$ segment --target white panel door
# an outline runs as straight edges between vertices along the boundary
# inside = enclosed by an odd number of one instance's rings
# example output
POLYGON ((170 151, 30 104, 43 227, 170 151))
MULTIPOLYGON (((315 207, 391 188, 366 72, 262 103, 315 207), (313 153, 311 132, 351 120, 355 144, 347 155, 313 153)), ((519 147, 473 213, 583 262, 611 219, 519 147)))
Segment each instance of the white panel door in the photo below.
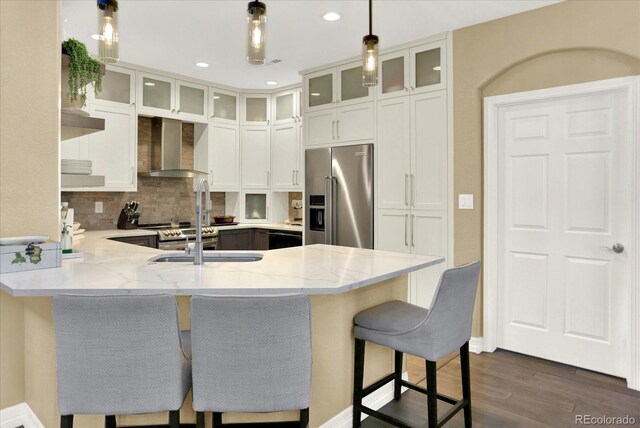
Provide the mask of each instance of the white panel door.
POLYGON ((336 141, 336 116, 335 109, 312 112, 307 112, 304 117, 305 139, 305 146, 313 146, 332 143, 336 141))
POLYGON ((447 118, 446 91, 437 91, 411 97, 411 159, 413 175, 411 177, 411 201, 413 208, 420 210, 428 210, 447 211, 447 170, 448 166, 447 155, 447 118))
POLYGON ((411 240, 412 252, 416 254, 445 257, 445 262, 429 268, 420 270, 411 274, 410 303, 426 308, 429 308, 438 283, 442 273, 446 269, 448 264, 446 259, 448 254, 447 235, 447 212, 440 213, 428 211, 412 211, 411 216, 411 240))
POLYGON ((92 161, 93 175, 105 175, 105 189, 122 191, 129 190, 136 190, 137 166, 137 134, 136 130, 137 120, 133 107, 127 106, 120 108, 109 106, 96 105, 92 109, 91 117, 105 118, 105 130, 88 135, 88 145, 89 157, 92 161))
POLYGON ((377 232, 375 235, 376 242, 375 249, 382 250, 406 253, 410 253, 411 246, 410 241, 410 214, 409 210, 377 210, 377 232))
POLYGON ((270 127, 266 126, 258 127, 243 127, 241 144, 242 150, 241 162, 242 164, 242 188, 269 188, 270 184, 270 127))
POLYGON ((209 132, 208 136, 209 140, 208 161, 211 188, 215 191, 224 190, 240 190, 240 156, 239 127, 236 125, 229 125, 218 123, 208 123, 209 132))
POLYGON ((500 305, 498 346, 515 351, 618 376, 624 376, 625 331, 628 250, 632 246, 628 226, 628 127, 626 116, 626 96, 623 92, 612 91, 586 95, 568 96, 502 108, 499 115, 499 209, 501 242, 499 292, 500 305), (617 241, 628 248, 620 253, 610 250, 617 241))
POLYGON ((372 102, 353 105, 338 108, 336 116, 336 140, 343 142, 374 139, 374 107, 372 102))
POLYGON ((292 122, 288 124, 273 126, 271 130, 271 184, 272 188, 283 189, 290 189, 296 186, 299 155, 297 133, 298 135, 298 125, 292 122))
POLYGON ((378 119, 377 123, 378 135, 377 147, 376 147, 378 163, 376 172, 378 193, 377 198, 377 208, 391 208, 408 209, 410 201, 409 191, 410 187, 411 158, 410 119, 410 104, 409 97, 405 96, 378 102, 378 119))

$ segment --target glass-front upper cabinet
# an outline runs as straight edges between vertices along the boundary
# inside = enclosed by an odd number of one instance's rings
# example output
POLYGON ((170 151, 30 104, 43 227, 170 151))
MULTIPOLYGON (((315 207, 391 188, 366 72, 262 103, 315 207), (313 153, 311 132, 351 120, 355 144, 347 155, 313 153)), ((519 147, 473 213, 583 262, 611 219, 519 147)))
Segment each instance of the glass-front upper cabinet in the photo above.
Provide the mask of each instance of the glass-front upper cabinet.
POLYGON ((270 94, 247 94, 242 96, 243 102, 243 125, 270 125, 270 94))
POLYGON ((341 105, 353 104, 370 101, 373 101, 373 90, 363 86, 362 81, 363 72, 362 69, 362 63, 359 61, 338 67, 336 74, 338 79, 338 86, 339 90, 337 95, 337 102, 341 105))
POLYGON ((138 77, 137 81, 138 85, 137 97, 138 101, 138 113, 148 115, 155 115, 165 117, 171 117, 176 113, 174 88, 175 84, 174 79, 142 72, 138 72, 138 77))
POLYGON ((176 83, 176 101, 177 99, 176 113, 181 120, 190 120, 198 122, 206 122, 207 120, 206 102, 207 98, 207 87, 193 83, 177 80, 176 83))
POLYGON ((416 94, 438 90, 446 88, 446 44, 444 40, 425 44, 412 48, 387 54, 380 56, 379 71, 378 99, 385 99, 408 94, 416 94))
POLYGON ((122 67, 107 64, 106 67, 106 72, 102 79, 102 90, 96 95, 92 89, 89 93, 93 98, 91 104, 104 105, 111 105, 120 107, 127 106, 135 106, 135 71, 122 67))
POLYGON ((333 69, 332 69, 311 73, 305 76, 306 109, 311 111, 334 107, 335 102, 334 93, 335 80, 334 77, 335 74, 333 69))
POLYGON ((243 198, 243 211, 242 222, 251 223, 263 223, 268 221, 270 217, 270 192, 266 191, 263 192, 259 191, 248 191, 242 192, 243 198))
POLYGON ((209 89, 209 120, 217 122, 232 124, 239 124, 239 111, 238 94, 233 92, 211 87, 209 89))
POLYGON ((281 124, 295 122, 301 122, 302 118, 302 93, 301 88, 295 88, 272 95, 272 124, 276 125, 281 124))

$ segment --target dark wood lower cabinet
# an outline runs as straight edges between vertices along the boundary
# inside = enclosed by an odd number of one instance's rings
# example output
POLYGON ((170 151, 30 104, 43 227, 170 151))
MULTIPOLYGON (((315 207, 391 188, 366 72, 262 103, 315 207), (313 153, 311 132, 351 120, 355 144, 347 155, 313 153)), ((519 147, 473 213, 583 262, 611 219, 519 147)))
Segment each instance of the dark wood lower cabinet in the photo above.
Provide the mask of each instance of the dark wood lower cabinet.
POLYGON ((141 236, 137 236, 117 237, 109 238, 109 239, 125 243, 137 245, 146 247, 157 248, 157 235, 145 235, 141 236))
POLYGON ((219 232, 217 250, 253 250, 253 239, 254 229, 234 229, 226 230, 219 227, 218 234, 219 232))
POLYGON ((269 233, 267 230, 259 229, 254 229, 254 237, 253 250, 269 250, 269 233))

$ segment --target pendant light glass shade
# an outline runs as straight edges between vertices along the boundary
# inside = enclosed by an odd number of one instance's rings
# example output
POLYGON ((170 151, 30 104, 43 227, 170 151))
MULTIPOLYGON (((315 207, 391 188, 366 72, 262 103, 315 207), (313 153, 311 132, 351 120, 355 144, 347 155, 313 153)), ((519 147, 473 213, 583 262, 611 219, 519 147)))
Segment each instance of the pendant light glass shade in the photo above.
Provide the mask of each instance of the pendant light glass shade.
POLYGON ((363 38, 363 86, 366 87, 376 86, 378 83, 378 37, 374 35, 368 35, 363 38))
POLYGON ((98 24, 99 46, 98 53, 100 61, 104 63, 114 63, 119 61, 118 44, 119 44, 118 21, 118 4, 117 0, 98 0, 98 24))
POLYGON ((257 1, 253 1, 248 4, 248 14, 247 18, 248 22, 247 59, 250 64, 261 65, 265 64, 265 47, 266 13, 266 6, 264 3, 257 1))
POLYGON ((379 40, 378 36, 372 34, 372 0, 369 0, 369 34, 363 37, 363 53, 362 76, 362 83, 364 87, 370 87, 378 85, 378 46, 379 40))

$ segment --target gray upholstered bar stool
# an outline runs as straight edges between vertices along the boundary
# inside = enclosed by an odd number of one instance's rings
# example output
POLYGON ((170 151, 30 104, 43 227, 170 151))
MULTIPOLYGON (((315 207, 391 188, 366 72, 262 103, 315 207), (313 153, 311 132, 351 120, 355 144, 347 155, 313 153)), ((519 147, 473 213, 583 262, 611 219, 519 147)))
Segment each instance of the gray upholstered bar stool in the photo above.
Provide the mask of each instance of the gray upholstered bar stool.
POLYGON ((399 301, 393 301, 373 307, 357 314, 354 319, 355 352, 354 363, 353 426, 360 427, 361 412, 400 427, 409 426, 397 419, 362 405, 363 397, 394 380, 394 400, 400 400, 402 385, 427 395, 428 428, 441 427, 460 410, 464 409, 465 427, 472 427, 468 343, 470 339, 473 310, 477 289, 480 266, 480 262, 476 261, 463 266, 447 270, 443 274, 438 285, 430 308, 426 309, 399 301), (395 372, 363 389, 365 341, 369 341, 395 350, 395 372), (463 398, 458 400, 437 393, 436 374, 436 361, 457 350, 460 351, 463 398), (401 379, 403 352, 424 358, 426 362, 427 384, 426 389, 401 379), (437 403, 438 399, 454 405, 438 422, 437 403))
POLYGON ((105 428, 116 427, 115 415, 143 414, 169 411, 169 428, 179 428, 179 410, 191 387, 191 373, 190 350, 182 348, 177 304, 173 296, 167 295, 133 296, 68 296, 62 295, 53 297, 53 310, 56 338, 58 402, 62 428, 72 428, 74 414, 105 414, 105 428))
POLYGON ((268 424, 272 426, 289 426, 304 427, 308 426, 311 379, 311 334, 309 301, 305 295, 270 297, 226 297, 194 296, 191 300, 191 312, 193 363, 193 407, 197 414, 197 427, 204 427, 205 419, 203 412, 212 412, 213 426, 244 426, 248 424, 222 424, 222 413, 233 412, 263 413, 290 410, 300 410, 300 420, 295 422, 268 424))

